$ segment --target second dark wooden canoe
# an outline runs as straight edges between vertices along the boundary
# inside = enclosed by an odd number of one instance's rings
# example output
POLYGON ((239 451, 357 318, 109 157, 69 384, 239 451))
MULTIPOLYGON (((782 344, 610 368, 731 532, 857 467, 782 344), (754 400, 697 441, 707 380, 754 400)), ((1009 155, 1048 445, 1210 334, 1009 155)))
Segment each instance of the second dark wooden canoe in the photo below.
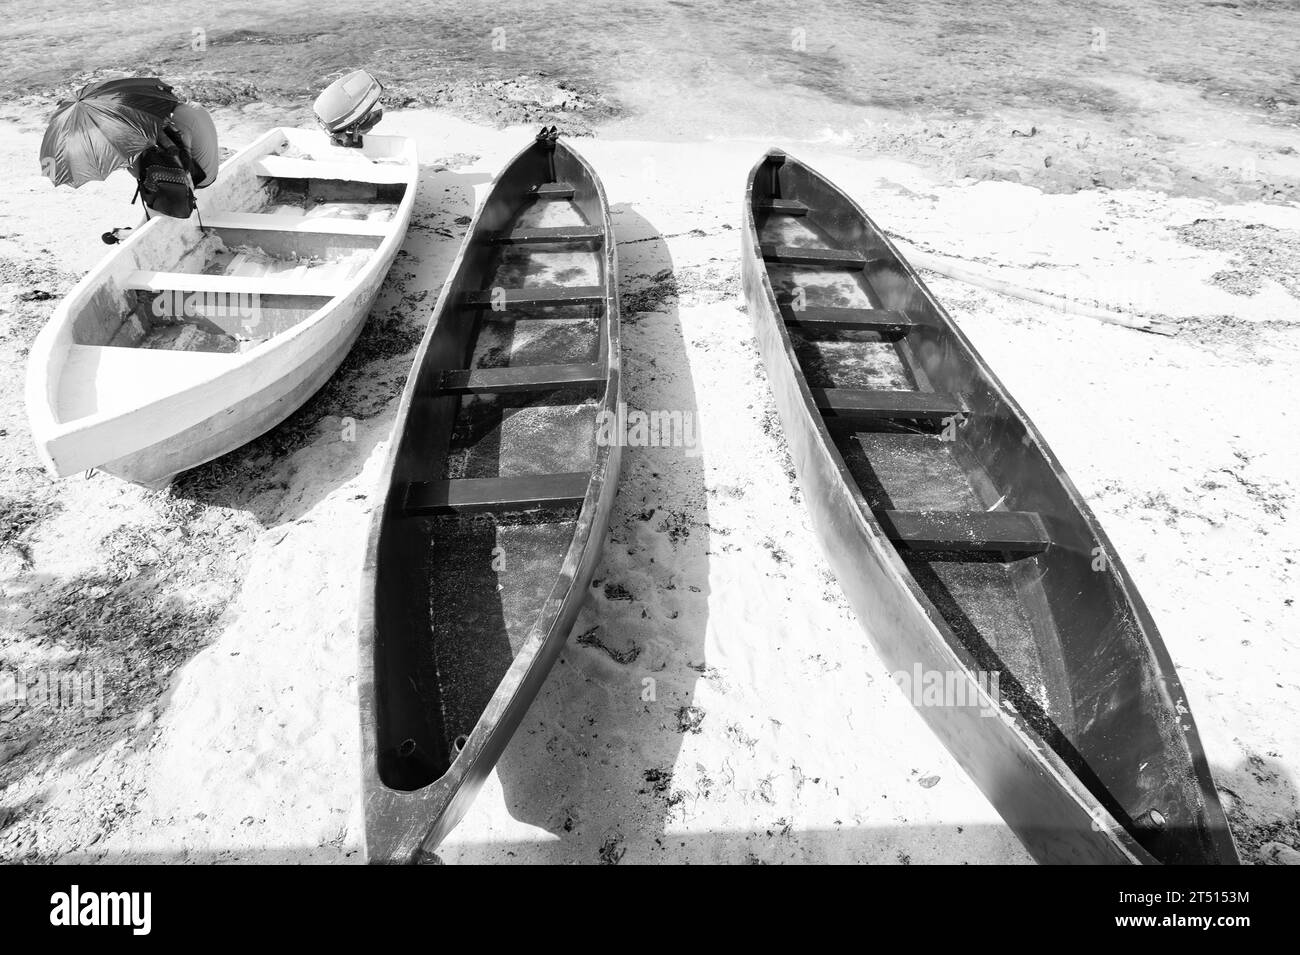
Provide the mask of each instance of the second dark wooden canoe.
POLYGON ((875 647, 929 724, 1039 862, 1236 863, 1237 855, 1180 682, 1150 615, 1109 541, 1044 440, 914 271, 859 206, 825 178, 779 150, 772 150, 751 171, 743 204, 743 283, 751 318, 805 497, 833 568, 875 647))
POLYGON ((586 592, 607 529, 620 466, 620 444, 598 440, 600 424, 616 415, 621 388, 616 246, 604 192, 594 172, 574 150, 544 133, 499 174, 472 224, 435 308, 400 404, 364 566, 359 625, 362 764, 366 854, 370 862, 410 862, 436 847, 458 821, 506 746, 565 643, 586 592))

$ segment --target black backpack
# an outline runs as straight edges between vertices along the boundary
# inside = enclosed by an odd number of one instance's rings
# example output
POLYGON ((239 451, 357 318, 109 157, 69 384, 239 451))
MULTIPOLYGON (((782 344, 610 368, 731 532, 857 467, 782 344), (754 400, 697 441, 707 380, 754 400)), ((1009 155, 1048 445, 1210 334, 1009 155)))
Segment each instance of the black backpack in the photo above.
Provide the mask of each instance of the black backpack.
POLYGON ((180 138, 165 127, 158 143, 146 150, 137 161, 137 194, 141 199, 147 219, 150 210, 161 215, 184 219, 188 219, 197 205, 191 183, 202 180, 204 174, 190 155, 180 138))

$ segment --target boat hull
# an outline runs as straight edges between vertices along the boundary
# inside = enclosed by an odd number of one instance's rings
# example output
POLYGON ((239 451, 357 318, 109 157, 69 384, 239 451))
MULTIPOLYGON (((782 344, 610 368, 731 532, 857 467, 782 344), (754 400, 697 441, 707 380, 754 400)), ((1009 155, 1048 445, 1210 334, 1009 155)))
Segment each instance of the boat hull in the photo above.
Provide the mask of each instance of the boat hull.
MULTIPOLYGON (((272 173, 347 175, 347 163, 284 160, 278 169, 255 167, 278 149, 310 146, 316 133, 273 129, 226 163, 219 184, 202 197, 201 211, 223 236, 236 248, 276 244, 296 255, 312 256, 314 249, 372 243, 365 262, 344 282, 302 281, 293 295, 281 293, 282 280, 226 279, 232 288, 265 289, 268 303, 293 302, 293 321, 275 318, 287 312, 279 304, 263 309, 257 295, 245 296, 257 309, 226 321, 228 325, 281 321, 266 340, 244 353, 229 355, 118 347, 107 332, 94 332, 89 344, 80 341, 93 313, 110 314, 130 297, 144 270, 180 255, 179 273, 163 275, 172 281, 203 283, 191 253, 206 241, 197 216, 190 220, 153 219, 138 228, 72 291, 38 338, 29 361, 27 402, 33 435, 46 466, 60 477, 94 468, 151 488, 166 485, 174 475, 234 450, 281 423, 324 385, 356 341, 404 237, 414 203, 419 171, 412 143, 395 137, 374 137, 375 149, 393 154, 392 162, 353 163, 366 188, 405 187, 389 219, 377 225, 345 219, 243 215, 239 210, 264 198, 257 187, 272 173), (119 400, 117 393, 158 372, 175 385, 143 389, 137 402, 119 400), (140 372, 98 380, 99 365, 127 366, 138 362, 140 372), (65 405, 80 392, 98 396, 81 399, 87 406, 70 415, 65 405)), ((348 180, 320 179, 330 191, 349 188, 348 180)), ((208 319, 199 319, 199 327, 219 327, 208 319)))
MULTIPOLYGON (((808 383, 789 326, 789 307, 783 312, 769 270, 774 251, 764 249, 755 209, 772 206, 774 168, 793 161, 775 149, 752 170, 743 206, 742 284, 759 347, 810 517, 835 574, 882 662, 895 675, 942 674, 948 685, 942 705, 921 705, 913 692, 918 712, 1040 863, 1147 864, 1160 861, 1117 816, 1123 812, 1089 774, 1089 768, 1048 744, 1038 728, 991 691, 981 658, 953 634, 941 613, 914 581, 897 548, 872 513, 828 426, 825 415, 808 383)), ((1236 854, 1189 716, 1182 721, 1183 738, 1171 744, 1188 748, 1188 773, 1200 790, 1194 811, 1200 814, 1201 828, 1190 839, 1205 856, 1196 861, 1236 862, 1236 854)), ((839 203, 833 227, 861 242, 868 260, 886 249, 897 274, 906 269, 910 280, 932 302, 919 280, 857 206, 809 170, 821 200, 839 203)), ((1172 666, 1157 638, 1148 650, 1170 700, 1182 698, 1172 666)), ((1080 500, 1073 503, 1079 524, 1114 554, 1080 500)), ((1125 611, 1155 631, 1141 602, 1135 599, 1125 611)), ((923 320, 951 322, 936 304, 923 320)), ((1024 419, 1028 439, 1017 444, 1041 444, 1041 438, 1024 419)), ((985 388, 1001 391, 991 373, 980 367, 985 388)), ((1131 589, 1117 557, 1108 569, 1131 589)), ((1023 415, 1007 398, 1003 406, 1023 415)), ((1076 494, 1062 477, 1062 490, 1076 494)))
MULTIPOLYGON (((593 170, 563 143, 541 140, 524 149, 499 174, 474 217, 415 357, 386 459, 362 577, 358 629, 362 751, 361 772, 367 861, 383 864, 419 862, 432 852, 461 820, 511 739, 566 642, 587 592, 609 522, 621 463, 621 447, 563 423, 574 406, 613 416, 620 397, 620 355, 616 249, 607 202, 593 170), (512 348, 481 347, 480 337, 510 306, 489 321, 468 302, 499 293, 531 295, 536 282, 566 296, 587 292, 596 330, 588 365, 538 364, 537 354, 515 364, 512 348), (565 195, 586 220, 576 231, 598 242, 599 284, 564 292, 574 261, 561 261, 520 285, 520 256, 506 256, 501 247, 547 248, 549 225, 520 229, 525 209, 555 201, 541 194, 565 195), (505 419, 484 433, 487 451, 472 443, 482 426, 481 409, 504 397, 468 383, 477 375, 506 376, 523 415, 538 414, 525 429, 512 432, 505 419), (542 488, 557 476, 574 486, 564 519, 551 520, 554 501, 507 500, 510 487, 542 488), (591 441, 589 472, 550 476, 538 471, 537 458, 564 457, 564 446, 591 441), (411 502, 430 479, 442 490, 437 517, 419 518, 411 502), (530 553, 527 535, 508 539, 517 526, 561 528, 540 534, 551 542, 546 560, 530 553), (494 477, 450 475, 466 457, 494 467, 494 477), (452 502, 492 488, 482 513, 464 513, 452 502), (593 390, 588 403, 570 406, 567 385, 574 375, 593 390), (446 384, 449 376, 474 393, 464 396, 446 384), (486 554, 501 554, 503 563, 486 570, 486 554), (507 450, 519 438, 528 445, 520 454, 507 450), (537 385, 552 374, 567 384, 537 385), (472 444, 452 452, 458 434, 472 444)), ((525 311, 506 341, 523 325, 543 329, 548 318, 525 311)), ((540 336, 522 336, 536 346, 540 336)))

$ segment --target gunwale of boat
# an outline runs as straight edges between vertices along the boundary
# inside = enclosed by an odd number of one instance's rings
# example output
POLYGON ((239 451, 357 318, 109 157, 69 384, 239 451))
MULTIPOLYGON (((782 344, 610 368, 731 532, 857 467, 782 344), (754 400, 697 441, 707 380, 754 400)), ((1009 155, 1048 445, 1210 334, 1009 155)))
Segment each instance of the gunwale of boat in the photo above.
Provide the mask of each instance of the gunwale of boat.
MULTIPOLYGON (((29 354, 26 383, 27 412, 39 456, 46 468, 60 477, 105 464, 117 456, 148 452, 149 445, 172 439, 183 441, 187 432, 227 409, 264 416, 257 407, 242 408, 243 401, 256 402, 259 388, 316 360, 332 360, 336 324, 360 325, 405 236, 418 188, 419 168, 414 141, 400 136, 370 135, 355 159, 289 159, 278 152, 308 146, 329 156, 337 152, 322 131, 278 127, 268 130, 225 161, 215 184, 199 193, 199 212, 187 220, 155 216, 138 226, 95 265, 65 296, 38 335, 29 354), (79 341, 81 314, 116 304, 127 295, 193 291, 320 300, 290 325, 238 352, 174 351, 116 344, 79 341), (155 263, 233 230, 274 241, 276 236, 296 236, 309 245, 315 236, 352 236, 365 239, 357 250, 369 253, 344 280, 329 284, 327 295, 309 280, 295 284, 273 277, 242 277, 190 271, 153 271, 155 263), (219 203, 255 201, 266 184, 314 180, 313 172, 323 181, 403 188, 390 218, 374 225, 345 220, 279 218, 219 203), (151 383, 133 399, 114 392, 106 407, 91 399, 89 413, 68 414, 66 389, 108 387, 92 378, 81 385, 64 379, 91 350, 90 365, 139 366, 138 380, 151 383)), ((190 468, 218 454, 184 463, 190 468)))
MULTIPOLYGON (((916 579, 907 561, 938 554, 944 547, 924 540, 942 535, 946 528, 901 528, 890 511, 888 531, 849 467, 836 434, 854 430, 833 419, 838 398, 855 397, 848 392, 830 398, 810 385, 797 337, 821 321, 821 330, 833 330, 856 306, 815 308, 807 322, 783 311, 773 280, 774 267, 805 262, 808 268, 858 268, 840 255, 860 258, 864 291, 870 288, 873 306, 854 316, 871 322, 884 340, 888 336, 904 343, 898 353, 914 371, 922 364, 907 359, 912 337, 924 323, 937 335, 946 335, 974 372, 976 382, 986 389, 983 406, 998 402, 1023 431, 1022 440, 1032 446, 1074 510, 1071 518, 1085 530, 1109 562, 1106 566, 1140 638, 1167 710, 1174 745, 1184 747, 1187 756, 1189 782, 1195 783, 1200 835, 1208 861, 1237 862, 1233 841, 1219 803, 1195 725, 1185 705, 1185 696, 1165 646, 1138 592, 1097 521, 1033 424, 896 247, 852 198, 808 166, 773 148, 751 168, 742 207, 745 291, 805 494, 842 583, 857 570, 853 554, 832 553, 847 540, 880 570, 879 583, 904 598, 906 605, 890 607, 899 628, 908 632, 890 646, 891 638, 872 632, 861 601, 846 582, 845 590, 880 652, 893 655, 889 663, 903 662, 912 647, 901 641, 929 641, 930 660, 946 659, 968 675, 978 672, 982 659, 955 633, 952 625, 916 579), (760 233, 772 216, 811 217, 831 214, 785 194, 776 170, 790 164, 839 204, 834 212, 862 226, 856 243, 776 247, 760 233), (868 277, 871 264, 883 263, 915 296, 900 313, 883 296, 868 277), (772 175, 765 188, 758 188, 761 176, 772 175), (928 637, 915 621, 927 621, 928 637)), ((1076 749, 1070 762, 1019 708, 1010 711, 987 693, 980 696, 981 705, 991 704, 1017 741, 1000 743, 1004 772, 1018 750, 1035 764, 1029 769, 1051 777, 1058 795, 1074 805, 1074 824, 1086 818, 1094 834, 1093 857, 1133 863, 1155 863, 1157 860, 1127 827, 1133 822, 1100 782, 1076 749), (1092 787, 1078 773, 1090 774, 1092 787)), ((972 764, 976 757, 953 752, 1006 817, 1006 806, 1020 811, 1015 798, 1000 790, 1005 781, 980 777, 972 764)), ((1052 861, 1060 846, 1041 831, 1025 833, 1012 824, 1040 860, 1052 861)), ((964 730, 955 722, 918 707, 946 744, 964 730)), ((1053 534, 1058 532, 1061 515, 1041 515, 1041 540, 1031 542, 1054 547, 1053 534)), ((897 409, 862 430, 885 434, 906 416, 897 409)), ((933 387, 928 373, 918 374, 914 390, 924 398, 944 390, 933 387)), ((974 414, 969 396, 958 395, 960 414, 974 414)), ((915 410, 917 405, 908 395, 899 396, 900 407, 915 410)), ((1016 556, 1008 550, 1000 551, 1003 562, 1016 556)), ((950 533, 946 543, 969 544, 969 539, 954 541, 950 533)), ((1031 526, 1029 534, 1008 535, 1039 538, 1031 526)), ((995 548, 981 548, 997 560, 995 548)), ((1072 745, 1058 727, 1059 740, 1072 745)), ((995 522, 1010 523, 999 514, 995 522)))
MULTIPOLYGON (((594 442, 589 474, 580 499, 567 498, 574 529, 555 578, 524 638, 469 733, 458 737, 439 776, 412 788, 396 785, 381 768, 386 741, 395 739, 389 689, 381 678, 386 655, 400 651, 396 642, 415 639, 385 624, 385 588, 401 578, 385 579, 385 567, 393 565, 395 527, 411 527, 412 483, 404 446, 421 403, 453 381, 458 388, 473 375, 474 344, 485 321, 471 320, 472 330, 461 334, 454 326, 485 292, 490 274, 483 251, 503 242, 524 209, 567 185, 575 210, 579 201, 590 201, 597 210, 595 252, 600 264, 596 358, 579 377, 596 392, 595 412, 615 414, 619 400, 621 368, 616 242, 603 185, 588 163, 565 143, 552 141, 551 176, 527 192, 504 194, 518 185, 511 179, 549 147, 540 138, 517 153, 497 174, 478 206, 435 305, 399 403, 394 432, 379 481, 383 496, 373 515, 364 566, 358 619, 362 740, 362 781, 367 859, 373 862, 412 862, 433 849, 464 814, 487 773, 492 769, 563 647, 586 591, 609 521, 621 459, 619 444, 594 442), (462 334, 460 354, 472 364, 448 363, 434 354, 462 334), (560 164, 573 173, 567 183, 556 177, 560 164)), ((554 501, 537 502, 551 493, 544 475, 537 483, 525 478, 532 499, 516 508, 494 501, 486 510, 509 523, 522 513, 547 523, 554 501)), ((565 368, 524 362, 504 369, 521 369, 526 380, 565 368)), ((475 479, 446 478, 440 485, 471 485, 475 479)), ((527 243, 553 241, 543 234, 519 241, 527 243)), ((444 505, 458 495, 449 490, 437 499, 444 505)), ((517 478, 495 477, 483 481, 506 483, 517 478)), ((574 287, 573 294, 594 290, 574 287)))

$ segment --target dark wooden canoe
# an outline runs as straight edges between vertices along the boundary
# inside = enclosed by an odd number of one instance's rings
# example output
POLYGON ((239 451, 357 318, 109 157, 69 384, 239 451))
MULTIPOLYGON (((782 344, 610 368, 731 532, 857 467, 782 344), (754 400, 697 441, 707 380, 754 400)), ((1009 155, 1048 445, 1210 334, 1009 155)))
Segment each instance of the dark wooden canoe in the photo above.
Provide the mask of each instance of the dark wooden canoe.
POLYGON ((932 728, 1041 862, 1160 863, 1235 863, 1238 859, 1182 688, 1155 625, 1104 533, 1043 439, 914 271, 859 206, 817 172, 773 149, 751 171, 744 200, 743 281, 749 310, 802 488, 829 559, 876 649, 932 728))
POLYGON ((615 416, 621 390, 616 248, 603 188, 589 165, 570 147, 544 135, 517 155, 498 176, 472 224, 435 309, 401 400, 365 561, 359 623, 363 793, 367 858, 373 862, 406 862, 435 847, 458 821, 504 749, 561 650, 583 600, 607 529, 621 459, 618 444, 597 440, 598 422, 615 416))

